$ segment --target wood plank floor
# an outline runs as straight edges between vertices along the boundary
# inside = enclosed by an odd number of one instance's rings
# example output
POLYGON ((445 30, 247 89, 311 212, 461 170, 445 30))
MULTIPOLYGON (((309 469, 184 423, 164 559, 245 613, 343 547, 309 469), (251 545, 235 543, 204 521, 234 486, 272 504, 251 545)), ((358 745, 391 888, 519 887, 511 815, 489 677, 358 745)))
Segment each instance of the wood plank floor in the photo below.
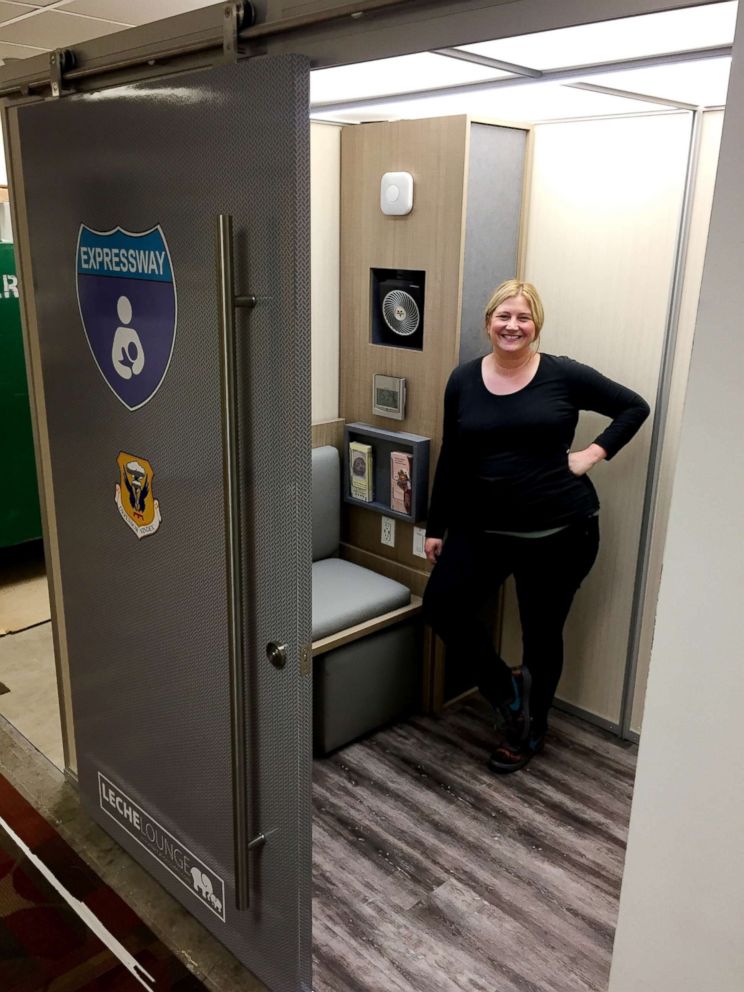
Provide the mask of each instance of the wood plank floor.
POLYGON ((606 992, 635 769, 636 749, 573 717, 555 713, 545 751, 521 772, 502 777, 492 774, 484 764, 493 740, 486 705, 474 698, 438 718, 419 717, 386 729, 314 764, 314 991, 326 992, 606 992))

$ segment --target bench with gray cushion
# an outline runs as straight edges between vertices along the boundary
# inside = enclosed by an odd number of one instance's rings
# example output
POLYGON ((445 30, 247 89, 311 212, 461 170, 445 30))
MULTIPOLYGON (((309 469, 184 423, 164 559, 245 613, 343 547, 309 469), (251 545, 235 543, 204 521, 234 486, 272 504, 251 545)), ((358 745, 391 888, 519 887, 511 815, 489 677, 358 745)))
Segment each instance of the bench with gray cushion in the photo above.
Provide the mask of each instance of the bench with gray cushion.
POLYGON ((313 639, 314 753, 323 755, 384 724, 411 713, 420 703, 420 598, 412 596, 407 586, 339 557, 341 495, 339 454, 335 447, 327 446, 312 450, 313 501, 312 632, 313 639))

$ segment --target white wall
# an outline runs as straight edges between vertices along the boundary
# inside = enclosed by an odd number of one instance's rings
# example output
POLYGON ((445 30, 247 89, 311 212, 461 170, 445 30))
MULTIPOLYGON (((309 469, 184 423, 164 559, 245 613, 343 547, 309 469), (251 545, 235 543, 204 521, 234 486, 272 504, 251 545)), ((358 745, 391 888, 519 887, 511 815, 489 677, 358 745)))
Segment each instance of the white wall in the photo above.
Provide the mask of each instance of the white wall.
MULTIPOLYGON (((525 276, 536 284, 545 303, 546 320, 541 336, 542 351, 573 357, 634 388, 653 405, 656 394, 683 195, 691 128, 690 114, 661 114, 640 117, 550 124, 535 128, 525 261, 525 276)), ((560 698, 613 724, 619 723, 651 431, 649 421, 638 437, 611 462, 597 466, 591 473, 602 503, 600 522, 602 537, 598 562, 577 595, 566 629, 565 672, 558 691, 560 698)), ((504 626, 504 656, 517 663, 521 653, 521 634, 513 591, 508 595, 504 626)), ((593 439, 608 421, 596 414, 582 414, 575 447, 583 447, 593 439)))
POLYGON ((311 311, 310 315, 312 378, 312 423, 337 418, 339 406, 338 366, 339 358, 339 245, 340 217, 340 127, 313 122, 311 126, 311 311))
POLYGON ((703 113, 698 168, 693 194, 688 247, 681 298, 675 354, 670 387, 667 421, 662 450, 659 480, 649 556, 649 566, 643 610, 643 624, 639 641, 637 666, 630 726, 633 731, 640 734, 661 575, 675 465, 677 460, 682 415, 687 384, 708 233, 723 121, 723 110, 703 113))
POLYGON ((723 137, 670 516, 624 878, 609 992, 740 992, 744 987, 744 750, 742 740, 744 701, 744 542, 742 534, 744 406, 742 380, 744 369, 744 201, 741 163, 744 159, 744 37, 740 30, 735 46, 723 137))

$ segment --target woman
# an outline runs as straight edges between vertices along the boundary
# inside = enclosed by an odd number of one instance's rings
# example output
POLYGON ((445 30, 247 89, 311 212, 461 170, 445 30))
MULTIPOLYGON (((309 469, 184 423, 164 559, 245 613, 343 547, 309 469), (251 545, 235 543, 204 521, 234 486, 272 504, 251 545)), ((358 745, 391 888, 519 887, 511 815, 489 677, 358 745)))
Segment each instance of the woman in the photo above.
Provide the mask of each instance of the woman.
POLYGON ((481 691, 500 714, 504 734, 488 763, 492 770, 504 773, 522 768, 543 745, 548 713, 561 673, 563 661, 562 631, 575 593, 595 561, 598 548, 598 496, 587 474, 598 461, 611 458, 634 436, 650 411, 647 403, 633 391, 568 358, 541 354, 535 348, 544 321, 543 307, 535 287, 528 283, 510 279, 495 290, 485 312, 485 326, 492 352, 452 371, 445 393, 443 442, 435 475, 425 543, 426 557, 435 564, 423 599, 426 619, 448 646, 448 651, 473 665, 481 691), (511 670, 493 649, 491 630, 477 615, 488 595, 512 573, 515 579, 523 638, 522 669, 511 670), (591 445, 581 451, 570 451, 580 410, 593 410, 613 419, 591 445))

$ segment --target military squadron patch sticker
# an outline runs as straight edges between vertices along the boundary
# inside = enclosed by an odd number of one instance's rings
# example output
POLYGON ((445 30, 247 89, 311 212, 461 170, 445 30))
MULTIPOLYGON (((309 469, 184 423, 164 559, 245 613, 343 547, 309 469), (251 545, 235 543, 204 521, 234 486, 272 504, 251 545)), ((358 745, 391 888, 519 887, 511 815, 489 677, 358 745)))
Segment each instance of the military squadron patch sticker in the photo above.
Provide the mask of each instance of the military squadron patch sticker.
POLYGON ((104 232, 96 231, 81 223, 76 252, 76 284, 81 321, 94 359, 105 380, 118 399, 132 412, 148 402, 158 390, 166 375, 174 348, 177 319, 177 297, 172 265, 164 233, 159 225, 143 232, 129 232, 120 227, 104 232))
POLYGON ((154 534, 159 528, 161 521, 159 505, 153 494, 153 468, 147 460, 121 451, 117 459, 120 481, 115 486, 115 501, 122 519, 134 532, 138 539, 154 534))

